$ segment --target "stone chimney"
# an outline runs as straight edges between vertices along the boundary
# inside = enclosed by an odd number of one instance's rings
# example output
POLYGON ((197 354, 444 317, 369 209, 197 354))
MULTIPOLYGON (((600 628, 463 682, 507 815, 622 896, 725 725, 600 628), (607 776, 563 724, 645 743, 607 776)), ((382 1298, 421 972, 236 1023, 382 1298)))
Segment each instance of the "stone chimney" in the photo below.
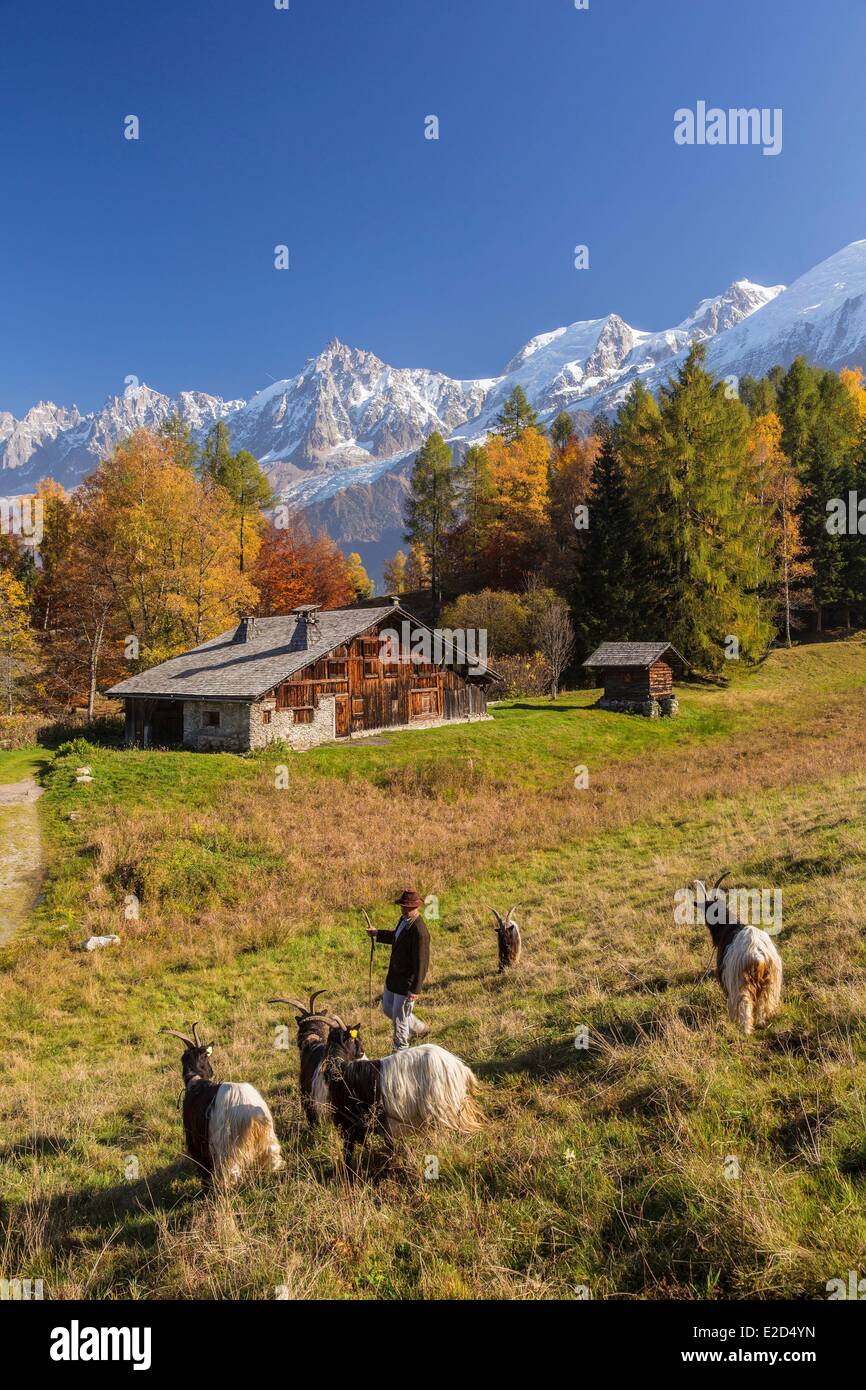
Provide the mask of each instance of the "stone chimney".
POLYGON ((306 650, 315 645, 319 637, 319 620, 318 616, 321 605, 309 604, 299 606, 291 612, 296 621, 296 627, 289 646, 293 650, 306 650))
POLYGON ((246 643, 254 640, 258 634, 255 616, 250 615, 242 617, 234 636, 234 641, 240 643, 246 643))

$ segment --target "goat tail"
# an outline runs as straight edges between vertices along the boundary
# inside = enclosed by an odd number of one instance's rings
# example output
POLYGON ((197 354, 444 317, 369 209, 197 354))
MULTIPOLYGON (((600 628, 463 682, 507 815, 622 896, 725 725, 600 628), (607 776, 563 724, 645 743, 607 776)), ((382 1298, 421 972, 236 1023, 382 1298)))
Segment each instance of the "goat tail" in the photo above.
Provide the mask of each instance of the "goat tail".
POLYGON ((722 985, 728 1001, 729 1018, 745 1033, 751 1033, 754 1026, 763 1026, 780 1008, 782 985, 782 961, 769 935, 761 929, 746 927, 740 931, 726 954, 722 970, 722 985))

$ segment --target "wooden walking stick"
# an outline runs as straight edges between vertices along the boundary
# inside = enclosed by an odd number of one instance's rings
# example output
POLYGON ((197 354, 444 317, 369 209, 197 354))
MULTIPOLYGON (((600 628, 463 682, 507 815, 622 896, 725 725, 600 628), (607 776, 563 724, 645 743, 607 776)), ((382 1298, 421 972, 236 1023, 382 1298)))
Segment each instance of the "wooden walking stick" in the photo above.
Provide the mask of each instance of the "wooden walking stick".
MULTIPOLYGON (((370 952, 368 986, 369 1018, 370 1030, 372 1035, 373 1025, 373 967, 376 939, 375 935, 371 935, 370 940, 370 952)), ((374 927, 366 910, 362 908, 362 912, 370 928, 374 927)))

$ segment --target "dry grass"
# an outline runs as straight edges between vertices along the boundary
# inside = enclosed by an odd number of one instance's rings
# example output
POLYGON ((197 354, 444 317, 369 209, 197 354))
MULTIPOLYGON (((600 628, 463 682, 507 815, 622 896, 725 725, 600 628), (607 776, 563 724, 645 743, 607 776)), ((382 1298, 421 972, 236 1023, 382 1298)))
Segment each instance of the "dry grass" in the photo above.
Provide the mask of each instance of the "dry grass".
MULTIPOLYGON (((596 753, 580 756, 596 714, 580 711, 551 743, 549 713, 536 714, 547 762, 524 753, 519 794, 509 791, 510 761, 495 764, 496 737, 515 743, 507 712, 456 757, 444 737, 408 772, 396 738, 386 764, 293 763, 291 791, 276 792, 268 761, 178 760, 183 796, 153 755, 98 754, 93 808, 83 822, 65 819, 77 796, 60 765, 42 802, 60 855, 38 933, 9 959, 0 980, 5 1042, 0 1068, 4 1210, 0 1273, 44 1278, 49 1296, 274 1298, 569 1297, 585 1283, 594 1297, 821 1296, 825 1282, 866 1260, 864 1083, 866 714, 861 644, 784 654, 750 686, 694 696, 703 730, 636 748, 647 731, 605 719, 596 753), (366 943, 354 905, 384 906, 405 881, 439 897, 433 971, 421 1008, 439 1042, 466 1057, 482 1080, 486 1130, 470 1139, 416 1138, 390 1174, 373 1151, 366 1181, 345 1188, 333 1135, 308 1132, 299 1119, 294 1051, 280 1051, 268 996, 328 984, 332 1006, 366 1018, 366 943), (270 1099, 287 1160, 285 1174, 221 1201, 204 1200, 181 1160, 178 1053, 156 1029, 202 1018, 217 1040, 218 1076, 253 1080, 270 1099), (704 977, 710 945, 697 931, 673 925, 674 889, 725 862, 740 882, 783 889, 786 1008, 767 1032, 746 1040, 729 1029, 717 985, 704 977), (91 957, 71 952, 59 915, 95 931, 115 929, 125 891, 141 893, 142 920, 124 924, 122 948, 91 957), (500 978, 485 909, 517 902, 526 945, 520 971, 500 978), (591 790, 575 791, 569 772, 580 761, 591 766, 591 790), (574 1048, 578 1027, 589 1029, 590 1048, 574 1048), (478 773, 454 776, 466 755, 478 773), (424 1177, 434 1155, 440 1177, 424 1177)), ((369 1051, 387 1049, 385 1020, 377 1016, 369 1051)))

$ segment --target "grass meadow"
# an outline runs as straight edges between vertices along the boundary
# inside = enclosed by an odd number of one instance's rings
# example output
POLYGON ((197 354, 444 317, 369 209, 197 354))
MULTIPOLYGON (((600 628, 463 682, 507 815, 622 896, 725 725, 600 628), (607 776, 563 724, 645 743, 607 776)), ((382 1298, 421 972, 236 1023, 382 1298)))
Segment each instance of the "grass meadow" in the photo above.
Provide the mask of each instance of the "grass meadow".
MULTIPOLYGON (((46 1298, 202 1298, 488 1298, 824 1298, 827 1280, 866 1267, 866 646, 861 636, 778 652, 724 686, 682 686, 680 718, 654 722, 592 709, 595 692, 501 703, 486 722, 331 746, 304 754, 208 755, 101 748, 82 754, 0 754, 0 781, 38 774, 46 789, 38 805, 48 857, 45 891, 31 922, 0 957, 0 1275, 43 1279, 46 1298), (391 926, 395 892, 409 883, 436 899, 430 976, 418 1009, 437 1042, 463 1056, 480 1078, 485 1127, 474 1137, 417 1136, 388 1170, 373 1144, 362 1179, 344 1184, 335 1133, 307 1129, 298 1104, 296 1048, 281 1046, 287 1014, 266 999, 326 987, 329 1006, 361 1023, 370 1056, 390 1049, 386 1019, 367 1016, 367 945, 360 908, 391 926), (182 1155, 179 1045, 157 1031, 196 1020, 213 1040, 216 1078, 251 1080, 271 1102, 287 1165, 276 1179, 208 1200, 182 1155), (784 1011, 765 1031, 744 1039, 728 1023, 705 929, 674 924, 675 889, 730 866, 734 884, 783 890, 784 1011), (525 948, 518 970, 499 977, 489 908, 516 905, 525 948), (88 934, 119 932, 122 945, 88 955, 74 949, 88 934), (126 895, 141 899, 139 920, 123 920, 126 895), (73 769, 87 760, 95 782, 76 785, 73 769), (575 787, 576 768, 588 769, 588 788, 575 787)), ((387 954, 376 953, 380 987, 387 954)))

